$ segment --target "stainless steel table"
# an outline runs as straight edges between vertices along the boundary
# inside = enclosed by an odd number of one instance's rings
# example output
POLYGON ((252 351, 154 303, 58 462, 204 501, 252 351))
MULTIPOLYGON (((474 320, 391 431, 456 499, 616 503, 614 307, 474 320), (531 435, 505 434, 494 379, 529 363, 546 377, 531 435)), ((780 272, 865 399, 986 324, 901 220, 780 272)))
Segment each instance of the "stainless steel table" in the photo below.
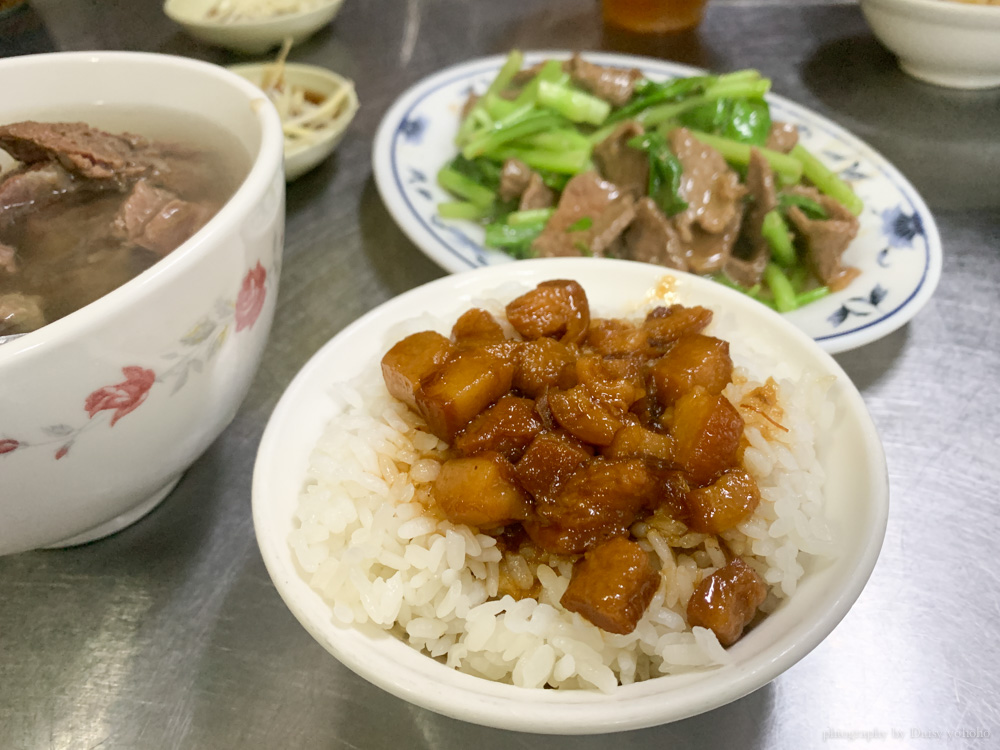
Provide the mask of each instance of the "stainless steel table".
MULTIPOLYGON (((155 512, 116 536, 75 549, 36 552, 0 559, 0 748, 487 748, 718 747, 1000 747, 1000 576, 997 561, 1000 470, 1000 91, 963 92, 934 88, 906 78, 872 36, 855 4, 796 0, 712 0, 700 31, 652 41, 602 31, 596 0, 349 0, 334 25, 292 52, 292 59, 329 66, 356 81, 363 108, 334 159, 289 187, 286 255, 277 316, 263 365, 236 419, 155 512), (352 320, 391 296, 443 274, 398 232, 378 197, 369 169, 371 140, 382 113, 406 86, 445 65, 512 47, 632 50, 717 69, 758 67, 773 79, 775 90, 837 121, 879 149, 913 181, 936 213, 945 247, 944 274, 935 299, 911 324, 881 341, 837 358, 861 389, 884 439, 891 477, 892 507, 884 549, 869 585, 847 618, 819 648, 773 683, 724 708, 676 724, 604 738, 546 738, 480 728, 414 708, 363 681, 326 654, 296 622, 274 591, 257 551, 250 516, 251 468, 263 426, 284 387, 315 350, 352 320)), ((0 54, 103 48, 158 50, 230 64, 241 59, 193 41, 161 15, 160 0, 34 1, 29 8, 0 20, 0 54)))

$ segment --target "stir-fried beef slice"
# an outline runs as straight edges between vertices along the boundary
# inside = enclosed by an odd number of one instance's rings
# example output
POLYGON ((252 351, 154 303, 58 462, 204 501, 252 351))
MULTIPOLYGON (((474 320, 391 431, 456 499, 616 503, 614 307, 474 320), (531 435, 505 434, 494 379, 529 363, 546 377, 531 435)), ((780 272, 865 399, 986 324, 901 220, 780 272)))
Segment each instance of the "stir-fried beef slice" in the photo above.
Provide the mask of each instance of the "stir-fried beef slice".
POLYGON ((556 210, 533 245, 535 252, 542 257, 577 257, 583 255, 602 255, 623 232, 635 215, 634 201, 614 184, 601 179, 595 172, 587 172, 575 176, 567 183, 556 210), (583 220, 590 225, 572 228, 583 220))
POLYGON ((740 638, 746 625, 750 623, 767 594, 766 584, 754 570, 741 559, 737 557, 701 581, 690 598, 687 609, 688 621, 692 626, 707 627, 713 631, 723 646, 729 646, 740 638))
POLYGON ((739 214, 745 189, 740 183, 738 175, 731 169, 718 151, 698 141, 687 128, 678 128, 669 133, 669 145, 682 167, 680 194, 689 203, 688 208, 673 218, 683 240, 688 243, 695 224, 709 234, 728 232, 734 218, 739 214))
POLYGON ((680 270, 687 270, 687 262, 681 240, 673 225, 650 197, 643 197, 636 203, 635 218, 624 234, 624 242, 628 259, 660 265, 680 270))
POLYGON ((629 69, 605 67, 592 64, 575 53, 566 66, 573 81, 614 106, 622 106, 628 102, 633 95, 636 82, 643 77, 640 70, 633 68, 629 69))
POLYGON ((616 537, 593 548, 574 567, 571 580, 560 602, 566 609, 580 614, 591 623, 608 632, 627 635, 633 631, 652 599, 659 585, 660 577, 649 556, 638 543, 623 537, 616 537))
POLYGON ((18 271, 19 265, 17 259, 17 254, 15 248, 0 241, 0 271, 3 271, 7 274, 13 275, 18 271))
POLYGON ((627 145, 630 139, 644 133, 643 126, 634 121, 627 121, 622 123, 605 139, 593 149, 593 159, 603 177, 636 197, 646 195, 649 179, 649 159, 646 154, 627 145))
POLYGON ((509 202, 519 198, 528 187, 533 172, 525 163, 517 159, 507 159, 504 163, 501 171, 499 193, 501 200, 509 202))
POLYGON ((203 226, 214 212, 205 206, 181 199, 169 191, 151 186, 146 180, 138 180, 123 204, 115 221, 115 230, 137 245, 163 257, 189 238, 203 226))
POLYGON ((544 182, 541 176, 536 172, 531 172, 528 183, 521 195, 519 205, 519 210, 543 209, 552 207, 556 201, 556 195, 544 182))
POLYGON ((86 185, 86 182, 75 180, 71 174, 58 164, 53 162, 44 162, 25 166, 8 173, 0 184, 0 221, 8 221, 30 208, 39 208, 55 200, 60 196, 86 185))
POLYGON ((149 173, 151 169, 148 153, 149 144, 138 136, 110 134, 81 123, 46 123, 27 121, 0 127, 0 146, 16 159, 27 164, 55 160, 71 173, 95 180, 109 180, 122 185, 149 173))
POLYGON ((41 297, 33 295, 26 295, 18 292, 0 294, 0 335, 6 335, 29 332, 42 327, 46 322, 41 297))
POLYGON ((739 284, 750 287, 760 282, 770 256, 770 246, 761 231, 766 214, 778 206, 773 170, 757 148, 752 148, 747 172, 746 185, 752 200, 746 211, 743 223, 743 236, 746 241, 747 257, 730 256, 723 267, 726 275, 739 284))
POLYGON ((811 219, 795 205, 788 209, 788 218, 800 234, 804 243, 807 262, 819 280, 835 291, 846 287, 859 273, 858 269, 842 265, 841 258, 844 252, 857 234, 859 227, 858 219, 842 204, 812 188, 797 187, 789 191, 810 198, 818 203, 827 213, 828 219, 811 219))
POLYGON ((788 153, 797 145, 799 137, 797 127, 793 124, 784 122, 774 121, 771 126, 765 145, 766 148, 783 153, 788 153))
POLYGON ((699 274, 708 274, 721 270, 729 260, 740 234, 743 212, 742 201, 737 204, 737 211, 721 233, 710 233, 696 225, 691 228, 690 236, 685 246, 685 257, 689 270, 699 274))

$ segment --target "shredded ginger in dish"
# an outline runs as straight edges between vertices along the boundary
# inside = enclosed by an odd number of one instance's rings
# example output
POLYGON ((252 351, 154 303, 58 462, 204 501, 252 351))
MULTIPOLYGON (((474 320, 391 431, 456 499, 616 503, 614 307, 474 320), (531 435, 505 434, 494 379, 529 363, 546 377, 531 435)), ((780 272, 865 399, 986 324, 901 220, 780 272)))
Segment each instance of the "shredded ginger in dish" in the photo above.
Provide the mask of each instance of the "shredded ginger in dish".
POLYGON ((348 83, 328 96, 289 82, 285 76, 285 62, 291 46, 291 38, 286 40, 274 64, 266 68, 259 86, 276 107, 282 122, 286 150, 308 146, 318 140, 335 125, 349 103, 353 84, 348 83))
POLYGON ((264 19, 278 16, 295 14, 314 10, 326 4, 329 0, 220 0, 209 8, 206 17, 211 20, 223 22, 234 22, 264 19))

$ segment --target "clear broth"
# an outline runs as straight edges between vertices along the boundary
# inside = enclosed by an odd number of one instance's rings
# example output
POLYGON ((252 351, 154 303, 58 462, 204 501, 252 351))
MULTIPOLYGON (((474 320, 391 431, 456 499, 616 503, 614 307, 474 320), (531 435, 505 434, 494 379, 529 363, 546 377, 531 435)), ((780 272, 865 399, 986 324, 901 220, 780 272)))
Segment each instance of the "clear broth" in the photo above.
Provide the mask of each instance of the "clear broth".
MULTIPOLYGON (((155 264, 161 256, 115 236, 106 229, 111 226, 127 193, 112 192, 68 193, 49 204, 20 213, 16 219, 7 222, 0 213, 0 241, 15 248, 18 271, 12 275, 0 269, 0 297, 10 292, 40 297, 46 324, 72 313, 117 288, 155 264)), ((230 199, 247 175, 251 159, 245 148, 228 131, 202 117, 164 108, 123 108, 96 106, 82 109, 36 113, 33 119, 40 122, 79 121, 111 133, 134 133, 154 142, 176 144, 197 153, 191 179, 183 180, 185 191, 173 190, 180 198, 210 206, 213 214, 230 199)), ((2 178, 14 163, 1 151, 6 160, 0 166, 2 178)), ((0 335, 22 331, 5 329, 4 321, 0 319, 0 335)))

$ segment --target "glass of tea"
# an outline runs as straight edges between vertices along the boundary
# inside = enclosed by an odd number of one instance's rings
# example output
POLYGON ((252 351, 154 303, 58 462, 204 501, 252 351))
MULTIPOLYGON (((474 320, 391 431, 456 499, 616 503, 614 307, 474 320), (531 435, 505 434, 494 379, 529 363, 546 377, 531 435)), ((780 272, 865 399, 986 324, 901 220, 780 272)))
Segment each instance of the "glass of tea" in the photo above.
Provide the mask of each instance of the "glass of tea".
POLYGON ((706 0, 602 0, 603 18, 605 24, 639 33, 660 33, 683 30, 695 27, 700 21, 706 0))

